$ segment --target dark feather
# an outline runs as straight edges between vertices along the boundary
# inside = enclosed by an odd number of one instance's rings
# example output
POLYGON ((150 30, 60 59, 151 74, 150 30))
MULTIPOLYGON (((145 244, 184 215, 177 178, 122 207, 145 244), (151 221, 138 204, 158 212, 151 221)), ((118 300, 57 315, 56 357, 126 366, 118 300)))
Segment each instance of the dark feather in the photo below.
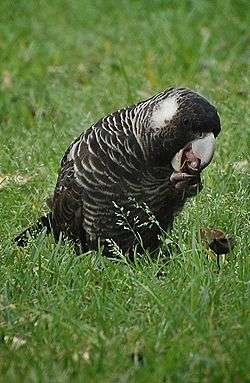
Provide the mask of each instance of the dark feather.
POLYGON ((39 218, 35 224, 29 227, 15 237, 15 243, 19 246, 26 246, 30 238, 35 236, 45 230, 47 234, 51 233, 52 229, 52 223, 51 225, 52 219, 52 212, 47 213, 49 214, 43 216, 39 218))

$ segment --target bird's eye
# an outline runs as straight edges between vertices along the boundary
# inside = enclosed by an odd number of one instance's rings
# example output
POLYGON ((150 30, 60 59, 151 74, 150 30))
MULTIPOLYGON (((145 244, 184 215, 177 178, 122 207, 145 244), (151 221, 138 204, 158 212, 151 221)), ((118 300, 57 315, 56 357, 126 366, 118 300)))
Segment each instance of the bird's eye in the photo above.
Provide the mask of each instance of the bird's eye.
POLYGON ((185 117, 182 121, 183 126, 185 127, 189 127, 190 126, 190 122, 189 118, 185 117))

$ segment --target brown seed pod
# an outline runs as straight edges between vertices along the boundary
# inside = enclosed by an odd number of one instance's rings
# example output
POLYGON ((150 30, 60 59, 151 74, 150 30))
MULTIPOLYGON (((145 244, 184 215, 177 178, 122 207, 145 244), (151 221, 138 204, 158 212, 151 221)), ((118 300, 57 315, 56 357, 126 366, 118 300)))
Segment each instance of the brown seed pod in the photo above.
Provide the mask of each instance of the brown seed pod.
POLYGON ((192 150, 192 148, 190 144, 183 152, 183 154, 181 160, 181 166, 180 170, 188 174, 193 175, 197 174, 200 170, 200 159, 196 157, 192 150))

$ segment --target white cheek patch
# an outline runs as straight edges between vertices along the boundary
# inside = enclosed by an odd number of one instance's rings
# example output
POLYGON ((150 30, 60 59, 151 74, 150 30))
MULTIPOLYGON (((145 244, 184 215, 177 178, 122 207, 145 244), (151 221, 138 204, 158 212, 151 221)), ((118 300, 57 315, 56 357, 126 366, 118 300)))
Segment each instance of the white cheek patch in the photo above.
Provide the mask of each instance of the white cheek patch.
POLYGON ((161 128, 165 126, 167 121, 169 121, 173 118, 176 113, 178 109, 178 103, 175 97, 170 97, 160 102, 155 108, 153 112, 151 117, 152 125, 157 128, 161 128))

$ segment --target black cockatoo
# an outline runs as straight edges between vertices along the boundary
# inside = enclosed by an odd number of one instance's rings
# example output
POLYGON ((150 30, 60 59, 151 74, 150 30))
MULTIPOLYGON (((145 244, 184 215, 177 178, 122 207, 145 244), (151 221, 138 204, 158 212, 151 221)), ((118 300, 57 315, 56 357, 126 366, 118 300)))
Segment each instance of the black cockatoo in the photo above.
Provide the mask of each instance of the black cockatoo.
POLYGON ((47 226, 47 232, 52 231, 57 240, 61 235, 72 240, 80 252, 96 249, 100 244, 104 246, 104 253, 108 253, 107 240, 112 240, 126 253, 130 253, 139 237, 144 249, 155 250, 159 245, 160 227, 168 231, 172 226, 175 215, 182 209, 187 199, 201 190, 202 186, 200 175, 202 170, 210 163, 214 153, 215 139, 220 131, 220 119, 216 109, 206 98, 191 90, 184 88, 171 88, 135 105, 118 110, 101 119, 84 132, 70 145, 62 159, 57 182, 48 215, 40 218, 38 222, 16 237, 16 243, 23 246, 31 235, 47 226), (148 210, 152 213, 157 223, 149 223, 148 210))

